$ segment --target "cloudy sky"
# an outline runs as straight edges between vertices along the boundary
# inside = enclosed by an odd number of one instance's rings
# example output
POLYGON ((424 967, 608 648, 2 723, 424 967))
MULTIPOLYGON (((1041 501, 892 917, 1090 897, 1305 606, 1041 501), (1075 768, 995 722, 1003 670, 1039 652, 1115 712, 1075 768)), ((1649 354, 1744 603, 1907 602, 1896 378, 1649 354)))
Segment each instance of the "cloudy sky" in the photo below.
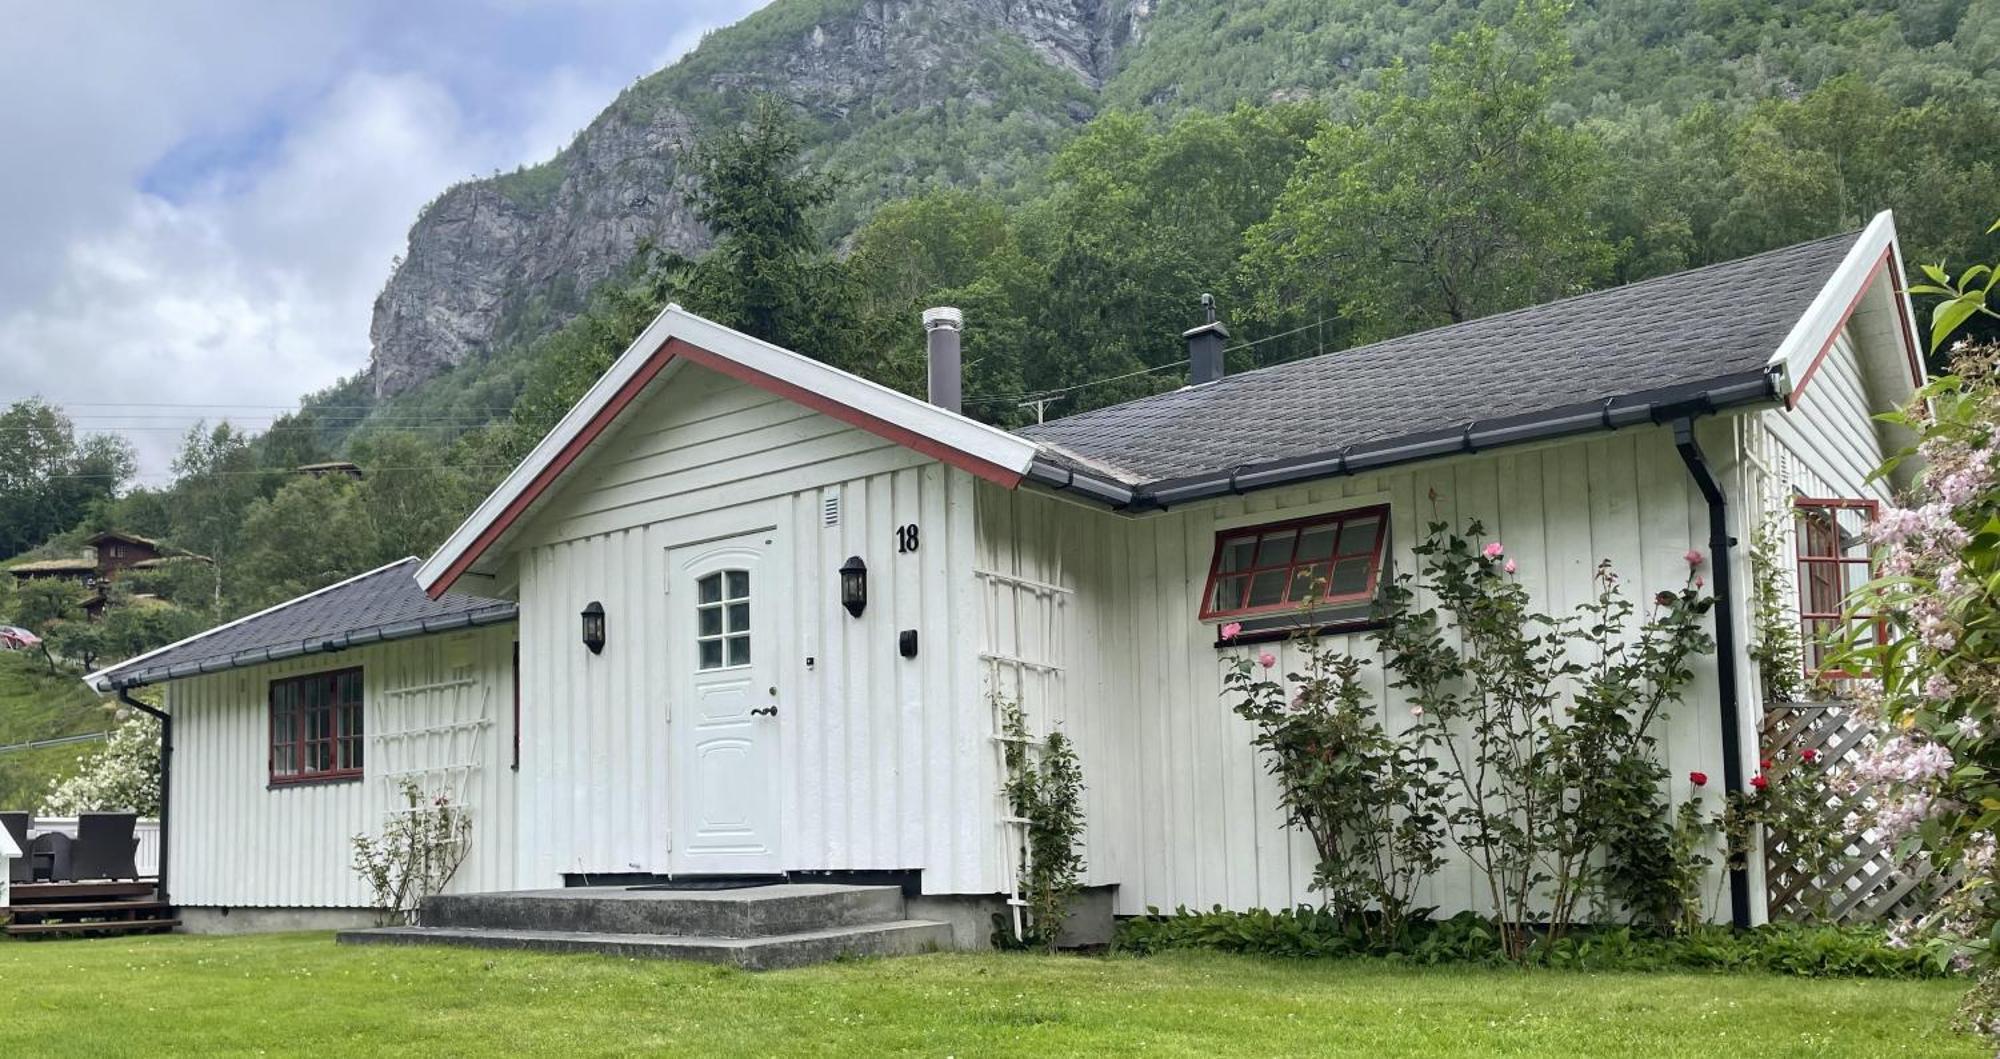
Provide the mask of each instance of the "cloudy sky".
POLYGON ((35 394, 65 406, 83 430, 120 429, 140 447, 147 482, 161 480, 180 433, 196 416, 227 416, 254 427, 314 390, 364 367, 371 305, 419 207, 453 182, 549 157, 633 79, 672 62, 710 29, 738 20, 764 0, 353 0, 311 4, 254 0, 100 0, 48 3, 7 0, 0 55, 0 317, 0 404, 35 394))

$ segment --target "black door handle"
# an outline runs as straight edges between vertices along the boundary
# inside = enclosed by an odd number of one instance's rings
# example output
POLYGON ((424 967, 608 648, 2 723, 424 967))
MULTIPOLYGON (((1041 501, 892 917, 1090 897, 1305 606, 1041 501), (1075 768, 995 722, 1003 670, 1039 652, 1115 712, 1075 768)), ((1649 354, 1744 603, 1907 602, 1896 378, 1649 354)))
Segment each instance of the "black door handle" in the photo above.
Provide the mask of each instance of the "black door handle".
POLYGON ((776 717, 778 713, 778 707, 775 705, 763 708, 753 708, 747 712, 752 716, 765 716, 776 717))

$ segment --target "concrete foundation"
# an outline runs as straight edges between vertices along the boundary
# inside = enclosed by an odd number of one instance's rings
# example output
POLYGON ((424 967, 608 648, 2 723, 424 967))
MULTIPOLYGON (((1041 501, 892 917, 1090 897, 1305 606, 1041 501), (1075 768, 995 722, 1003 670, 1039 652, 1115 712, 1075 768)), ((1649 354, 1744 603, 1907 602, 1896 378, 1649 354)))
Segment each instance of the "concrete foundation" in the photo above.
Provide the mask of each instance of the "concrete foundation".
POLYGON ((309 931, 343 930, 377 925, 376 915, 372 910, 315 908, 245 908, 176 906, 176 915, 181 921, 182 933, 222 935, 309 931))
MULTIPOLYGON (((906 900, 911 917, 949 924, 952 928, 953 948, 970 951, 992 950, 995 927, 994 915, 1007 915, 1008 907, 1002 895, 947 895, 913 896, 906 900)), ((1060 939, 1061 946, 1067 948, 1099 947, 1110 943, 1114 929, 1113 902, 1116 886, 1085 887, 1075 898, 1060 939)))

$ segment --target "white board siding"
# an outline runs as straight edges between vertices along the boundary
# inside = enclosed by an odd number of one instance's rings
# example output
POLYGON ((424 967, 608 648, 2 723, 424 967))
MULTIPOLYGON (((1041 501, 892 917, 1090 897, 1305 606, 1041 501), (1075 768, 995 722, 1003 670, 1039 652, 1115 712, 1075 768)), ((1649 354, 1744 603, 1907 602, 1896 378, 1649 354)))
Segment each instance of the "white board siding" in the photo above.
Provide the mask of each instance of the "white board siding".
POLYGON ((206 907, 362 908, 372 903, 369 891, 352 869, 353 837, 380 833, 386 812, 401 805, 391 768, 417 769, 416 782, 436 791, 450 768, 452 786, 471 813, 474 829, 468 856, 450 889, 461 892, 512 887, 514 783, 510 765, 513 626, 501 626, 463 633, 435 635, 174 682, 167 686, 167 706, 176 718, 169 883, 176 904, 206 907), (268 783, 268 686, 272 680, 357 666, 363 669, 365 776, 357 781, 271 787, 268 783), (457 725, 453 720, 479 717, 488 723, 457 725), (442 734, 444 726, 459 727, 456 737, 442 734), (421 730, 424 735, 391 736, 421 730))
POLYGON ((667 607, 667 549, 769 528, 786 549, 793 580, 778 628, 781 852, 786 870, 919 870, 926 893, 994 892, 992 770, 984 761, 989 731, 969 639, 957 632, 975 621, 972 476, 702 367, 684 366, 603 442, 523 535, 519 563, 523 653, 523 790, 519 871, 525 885, 556 885, 564 874, 668 872, 674 815, 666 658, 667 607), (860 620, 840 608, 836 570, 852 554, 869 565, 869 603, 860 620), (607 610, 607 647, 594 657, 579 645, 577 613, 594 599, 607 610), (917 551, 899 554, 895 528, 914 522, 921 533, 917 551), (917 658, 899 657, 896 634, 907 628, 919 633, 917 658), (838 525, 824 524, 829 501, 839 508, 838 525))
MULTIPOLYGON (((1411 569, 1411 547, 1432 520, 1461 525, 1477 517, 1520 563, 1520 576, 1542 606, 1561 613, 1590 597, 1597 560, 1610 558, 1635 602, 1684 582, 1686 550, 1707 547, 1706 509, 1663 428, 1419 465, 1410 469, 1234 498, 1132 520, 1039 494, 980 487, 979 567, 1074 589, 1063 611, 1070 668, 1054 722, 1076 739, 1088 788, 1088 883, 1117 885, 1116 911, 1137 914, 1149 907, 1281 907, 1308 900, 1313 853, 1304 836, 1283 827, 1275 785, 1251 746, 1252 730, 1220 697, 1225 652, 1214 648, 1214 627, 1195 620, 1217 527, 1243 517, 1281 519, 1324 507, 1391 503, 1393 563, 1411 569)), ((1713 662, 1707 661, 1662 730, 1662 756, 1681 797, 1689 769, 1722 774, 1713 662)), ((1456 855, 1420 900, 1450 911, 1487 906, 1483 885, 1456 855)), ((1390 731, 1401 732, 1412 722, 1377 665, 1363 673, 1390 731)), ((1731 454, 1727 422, 1710 420, 1701 436, 1726 475, 1731 454)), ((1035 638, 1034 632, 995 627, 986 631, 988 651, 1035 638)), ((1375 652, 1364 634, 1334 638, 1329 646, 1369 658, 1375 652)))

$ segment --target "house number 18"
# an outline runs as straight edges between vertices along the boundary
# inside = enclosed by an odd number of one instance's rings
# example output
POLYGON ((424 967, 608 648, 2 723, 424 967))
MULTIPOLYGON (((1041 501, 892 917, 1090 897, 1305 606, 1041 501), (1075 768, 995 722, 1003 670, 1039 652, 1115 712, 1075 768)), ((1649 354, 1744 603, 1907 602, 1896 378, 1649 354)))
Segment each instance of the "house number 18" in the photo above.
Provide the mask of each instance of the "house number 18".
POLYGON ((898 551, 902 553, 909 553, 918 551, 920 540, 918 524, 911 523, 897 527, 896 531, 898 551))

